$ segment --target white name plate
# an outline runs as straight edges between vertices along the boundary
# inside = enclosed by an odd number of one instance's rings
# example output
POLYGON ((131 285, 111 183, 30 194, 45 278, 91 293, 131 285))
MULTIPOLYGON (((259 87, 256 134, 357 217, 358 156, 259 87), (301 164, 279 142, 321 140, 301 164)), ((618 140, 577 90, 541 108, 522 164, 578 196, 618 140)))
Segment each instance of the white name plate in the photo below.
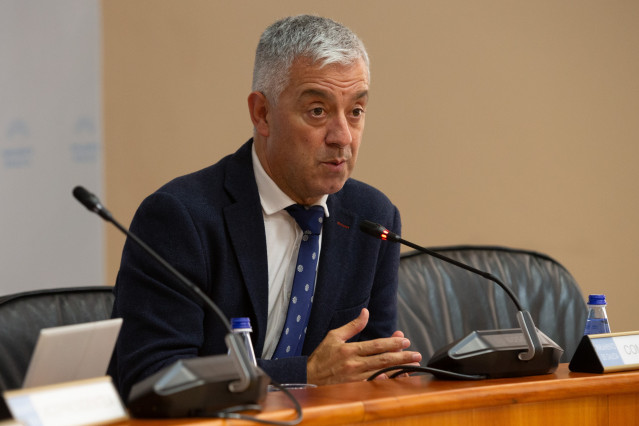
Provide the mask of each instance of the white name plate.
POLYGON ((128 416, 120 398, 109 376, 99 378, 68 382, 60 384, 9 391, 4 392, 5 400, 14 419, 25 425, 41 425, 45 426, 60 425, 70 426, 75 425, 99 424, 127 419, 128 416))
POLYGON ((591 335, 587 335, 583 337, 570 363, 569 367, 571 371, 599 373, 606 373, 616 371, 639 369, 639 330, 634 332, 612 333, 591 335))

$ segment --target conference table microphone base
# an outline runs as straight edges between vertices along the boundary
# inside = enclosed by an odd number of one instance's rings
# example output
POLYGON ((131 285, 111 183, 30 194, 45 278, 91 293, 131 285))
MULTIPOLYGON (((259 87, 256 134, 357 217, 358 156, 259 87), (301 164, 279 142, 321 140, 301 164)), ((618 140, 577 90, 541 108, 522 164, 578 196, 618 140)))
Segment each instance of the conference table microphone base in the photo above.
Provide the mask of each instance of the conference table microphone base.
POLYGON ((259 409, 259 403, 265 398, 270 378, 258 367, 252 367, 250 382, 245 390, 232 392, 229 388, 241 378, 233 357, 225 355, 207 356, 180 360, 136 384, 132 388, 127 405, 132 416, 139 418, 173 418, 196 417, 213 417, 219 412, 246 409, 259 409))
POLYGON ((527 361, 520 359, 520 354, 528 348, 521 328, 492 330, 474 331, 462 339, 452 343, 436 352, 427 363, 428 367, 470 375, 479 375, 488 378, 518 377, 553 373, 557 368, 564 350, 542 332, 536 329, 542 346, 542 353, 527 361))

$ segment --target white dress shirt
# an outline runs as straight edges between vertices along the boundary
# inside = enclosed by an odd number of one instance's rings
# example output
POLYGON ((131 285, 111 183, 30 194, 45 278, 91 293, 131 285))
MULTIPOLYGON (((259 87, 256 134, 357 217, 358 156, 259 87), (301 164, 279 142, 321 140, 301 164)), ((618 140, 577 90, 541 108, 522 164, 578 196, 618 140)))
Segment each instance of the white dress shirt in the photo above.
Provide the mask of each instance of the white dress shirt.
MULTIPOLYGON (((253 167, 261 203, 265 227, 268 264, 268 316, 265 342, 261 358, 270 359, 275 351, 285 322, 292 288, 294 274, 299 248, 303 233, 293 217, 284 208, 296 203, 285 194, 268 175, 262 166, 258 158, 253 143, 252 150, 253 167)), ((325 217, 330 216, 326 202, 328 195, 324 195, 316 204, 322 206, 325 212, 325 217)), ((322 237, 320 232, 320 255, 322 237)))

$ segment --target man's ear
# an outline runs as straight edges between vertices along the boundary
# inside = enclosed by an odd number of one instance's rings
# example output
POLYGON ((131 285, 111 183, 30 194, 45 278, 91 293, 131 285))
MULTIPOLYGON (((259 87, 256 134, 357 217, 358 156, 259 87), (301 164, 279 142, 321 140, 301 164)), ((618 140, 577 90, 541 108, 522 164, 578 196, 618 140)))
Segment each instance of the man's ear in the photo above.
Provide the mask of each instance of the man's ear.
POLYGON ((268 117, 269 107, 268 101, 263 93, 256 91, 250 93, 248 97, 248 102, 249 112, 255 129, 258 134, 264 137, 269 137, 269 126, 267 118, 268 117))

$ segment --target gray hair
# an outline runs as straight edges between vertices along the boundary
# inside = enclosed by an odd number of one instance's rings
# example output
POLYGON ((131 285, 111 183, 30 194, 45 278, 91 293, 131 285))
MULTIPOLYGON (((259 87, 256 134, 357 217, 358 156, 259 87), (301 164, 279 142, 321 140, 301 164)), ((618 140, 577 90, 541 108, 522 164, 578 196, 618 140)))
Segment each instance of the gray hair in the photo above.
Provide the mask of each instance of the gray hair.
POLYGON ((308 58, 314 63, 318 63, 322 66, 333 64, 350 65, 361 59, 369 71, 369 58, 362 41, 348 28, 328 18, 309 15, 300 15, 282 19, 269 26, 262 35, 258 44, 256 52, 253 76, 252 90, 261 92, 272 102, 276 103, 279 96, 289 82, 289 71, 294 60, 301 57, 308 58))

